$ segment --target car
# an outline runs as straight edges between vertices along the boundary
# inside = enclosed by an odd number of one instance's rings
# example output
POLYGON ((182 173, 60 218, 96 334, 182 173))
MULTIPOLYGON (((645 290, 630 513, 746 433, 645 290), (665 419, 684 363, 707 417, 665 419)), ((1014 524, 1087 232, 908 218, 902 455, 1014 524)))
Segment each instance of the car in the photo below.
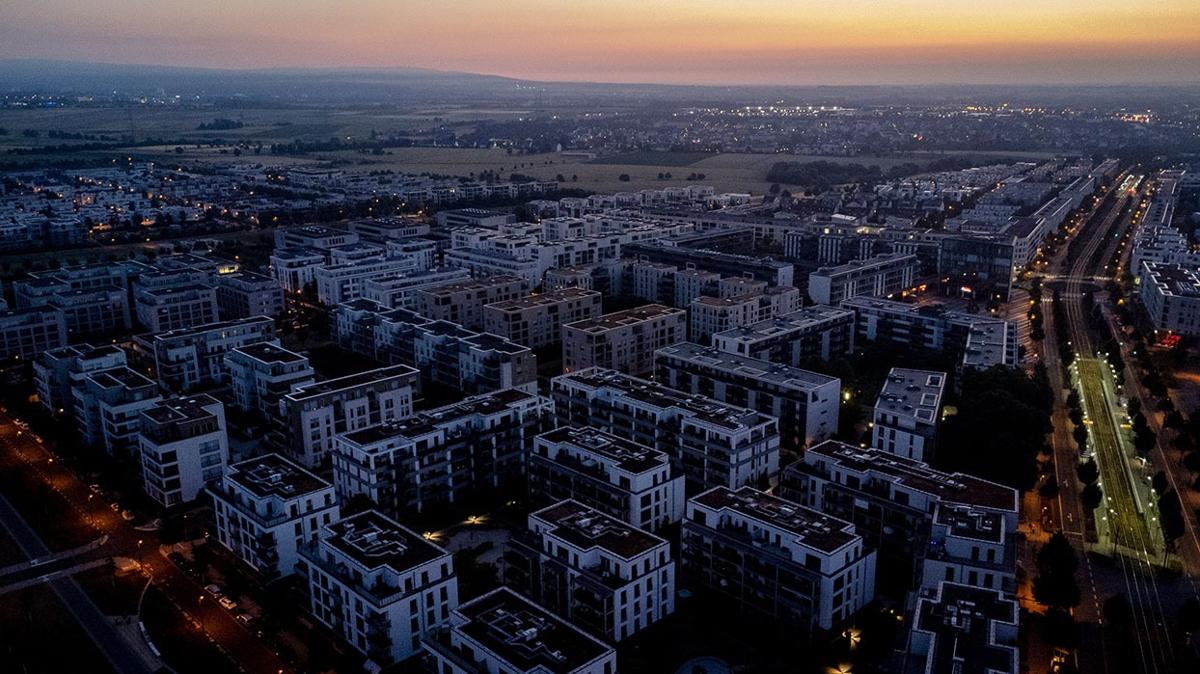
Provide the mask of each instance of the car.
POLYGON ((132 521, 135 517, 134 513, 130 510, 126 509, 120 512, 121 518, 125 521, 132 521))
POLYGON ((220 597, 218 600, 219 605, 228 610, 233 610, 237 608, 237 603, 228 597, 220 597))
POLYGON ((100 494, 102 491, 101 485, 93 483, 88 486, 89 491, 93 494, 100 494))
POLYGON ((219 598, 223 596, 223 592, 219 586, 215 584, 210 584, 206 586, 205 585, 204 590, 214 597, 219 598))
POLYGON ((121 509, 119 503, 117 502, 113 502, 109 504, 110 509, 111 511, 119 513, 121 509))
POLYGON ((248 614, 243 612, 244 613, 238 613, 235 617, 236 620, 244 626, 249 627, 254 621, 254 617, 248 614))

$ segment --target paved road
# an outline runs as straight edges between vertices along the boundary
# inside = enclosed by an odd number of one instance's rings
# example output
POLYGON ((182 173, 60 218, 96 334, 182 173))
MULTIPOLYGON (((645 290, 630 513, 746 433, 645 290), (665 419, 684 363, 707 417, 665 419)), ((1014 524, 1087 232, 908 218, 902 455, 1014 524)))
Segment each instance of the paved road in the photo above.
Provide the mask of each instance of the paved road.
MULTIPOLYGON (((218 647, 247 672, 269 674, 291 671, 277 655, 236 621, 233 614, 219 607, 214 601, 200 599, 205 595, 203 588, 174 564, 157 553, 158 543, 151 532, 139 531, 110 510, 100 499, 89 498, 91 491, 62 461, 48 462, 54 456, 28 432, 17 436, 17 429, 9 415, 0 413, 0 443, 13 457, 35 467, 35 472, 74 507, 83 521, 90 522, 109 538, 103 549, 110 555, 142 559, 158 587, 177 605, 190 614, 203 616, 202 626, 218 647)), ((45 550, 29 555, 35 557, 48 555, 49 551, 45 550)), ((76 585, 79 594, 86 598, 86 594, 76 585)))
MULTIPOLYGON (((140 656, 117 632, 108 619, 92 601, 72 577, 61 577, 49 583, 69 612, 92 639, 116 671, 125 674, 150 674, 152 670, 146 666, 140 656)), ((27 557, 34 559, 49 555, 50 551, 41 539, 25 521, 4 496, 0 493, 0 523, 27 557)))

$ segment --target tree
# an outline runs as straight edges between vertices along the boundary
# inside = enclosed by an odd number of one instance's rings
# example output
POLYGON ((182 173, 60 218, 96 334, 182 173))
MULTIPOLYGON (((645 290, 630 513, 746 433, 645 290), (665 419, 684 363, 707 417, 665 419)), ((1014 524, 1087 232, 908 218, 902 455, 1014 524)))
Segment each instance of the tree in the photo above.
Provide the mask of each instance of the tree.
POLYGON ((1102 610, 1104 619, 1110 628, 1121 633, 1128 633, 1133 625, 1133 612, 1129 601, 1123 593, 1118 593, 1106 599, 1103 604, 1102 610))
POLYGON ((1160 520, 1164 536, 1169 541, 1173 541, 1183 535, 1185 528, 1185 523, 1179 498, 1173 489, 1168 489, 1158 497, 1158 505, 1160 520))
POLYGON ((1089 458, 1086 462, 1082 463, 1077 466, 1077 475, 1081 483, 1087 485, 1095 483, 1099 476, 1099 470, 1094 458, 1089 458))
POLYGON ((1180 608, 1178 614, 1178 621, 1181 629, 1188 633, 1194 632, 1200 628, 1200 601, 1193 597, 1187 600, 1180 608))
POLYGON ((1033 583, 1034 596, 1039 602, 1052 608, 1069 609, 1079 605, 1081 593, 1075 579, 1075 574, 1078 564, 1076 553, 1064 535, 1060 532, 1053 535, 1049 540, 1038 552, 1035 560, 1038 574, 1033 583))
POLYGON ((1082 505, 1089 511, 1093 511, 1099 506, 1103 499, 1103 494, 1101 488, 1096 484, 1087 484, 1081 492, 1080 496, 1082 505))
POLYGON ((1167 475, 1164 470, 1160 470, 1152 476, 1152 487, 1156 494, 1162 494, 1166 492, 1169 484, 1167 475))
POLYGON ((1076 647, 1079 641, 1079 629, 1072 616, 1067 611, 1060 609, 1052 609, 1045 614, 1043 621, 1043 636, 1047 642, 1053 646, 1070 649, 1076 647))
POLYGON ((631 178, 629 174, 623 174, 625 173, 618 175, 618 180, 621 182, 630 182, 631 178))
POLYGON ((1072 436, 1081 451, 1085 450, 1088 436, 1088 432, 1086 426, 1080 425, 1079 426, 1075 426, 1072 432, 1072 436))
POLYGON ((1039 489, 1039 494, 1044 498, 1053 498, 1057 496, 1059 492, 1059 486, 1056 480, 1048 477, 1039 489))

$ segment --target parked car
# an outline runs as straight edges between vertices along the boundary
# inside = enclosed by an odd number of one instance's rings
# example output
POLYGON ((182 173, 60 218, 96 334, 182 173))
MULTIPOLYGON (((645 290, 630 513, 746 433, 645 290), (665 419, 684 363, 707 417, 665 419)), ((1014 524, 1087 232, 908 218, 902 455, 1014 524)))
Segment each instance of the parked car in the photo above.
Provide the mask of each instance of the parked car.
POLYGON ((224 608, 228 610, 233 610, 237 608, 237 603, 228 597, 222 597, 218 598, 218 603, 224 608))
POLYGON ((238 613, 235 618, 238 622, 247 627, 251 626, 254 621, 254 617, 246 613, 238 613))
POLYGON ((223 596, 223 592, 219 586, 215 584, 209 584, 203 589, 215 598, 219 598, 223 596))

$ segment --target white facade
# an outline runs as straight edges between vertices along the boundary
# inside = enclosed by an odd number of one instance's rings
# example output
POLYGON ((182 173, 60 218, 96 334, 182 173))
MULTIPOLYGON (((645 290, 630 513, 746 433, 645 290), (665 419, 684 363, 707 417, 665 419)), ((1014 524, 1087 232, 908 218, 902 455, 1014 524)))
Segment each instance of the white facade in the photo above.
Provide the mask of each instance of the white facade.
POLYGON ((148 496, 162 507, 170 507, 195 500, 206 485, 221 480, 229 454, 223 404, 210 396, 202 394, 193 397, 164 400, 142 411, 139 430, 139 441, 144 490, 148 496))
POLYGON ((256 411, 268 418, 278 413, 278 402, 281 397, 303 386, 313 383, 315 373, 306 357, 269 342, 260 342, 231 350, 225 356, 225 366, 229 373, 229 380, 235 406, 244 411, 256 411))
POLYGON ((687 313, 683 310, 652 304, 563 325, 563 364, 565 372, 573 372, 592 367, 599 367, 618 370, 634 375, 646 375, 652 372, 654 350, 685 340, 687 336, 687 313))
POLYGON ((218 542, 265 579, 272 580, 292 574, 299 559, 299 548, 314 543, 321 528, 339 520, 339 505, 332 485, 277 454, 267 454, 228 466, 220 483, 208 487, 213 506, 214 521, 218 542))
POLYGON ((940 419, 942 396, 945 388, 946 374, 941 372, 899 368, 891 368, 875 404, 873 414, 872 445, 887 452, 922 462, 931 462, 935 450, 937 430, 940 419))
POLYGON ((307 581, 312 615, 379 667, 407 659, 419 651, 423 636, 447 620, 458 605, 458 587, 451 554, 407 528, 375 511, 367 511, 321 528, 317 542, 301 550, 301 562, 307 581))

